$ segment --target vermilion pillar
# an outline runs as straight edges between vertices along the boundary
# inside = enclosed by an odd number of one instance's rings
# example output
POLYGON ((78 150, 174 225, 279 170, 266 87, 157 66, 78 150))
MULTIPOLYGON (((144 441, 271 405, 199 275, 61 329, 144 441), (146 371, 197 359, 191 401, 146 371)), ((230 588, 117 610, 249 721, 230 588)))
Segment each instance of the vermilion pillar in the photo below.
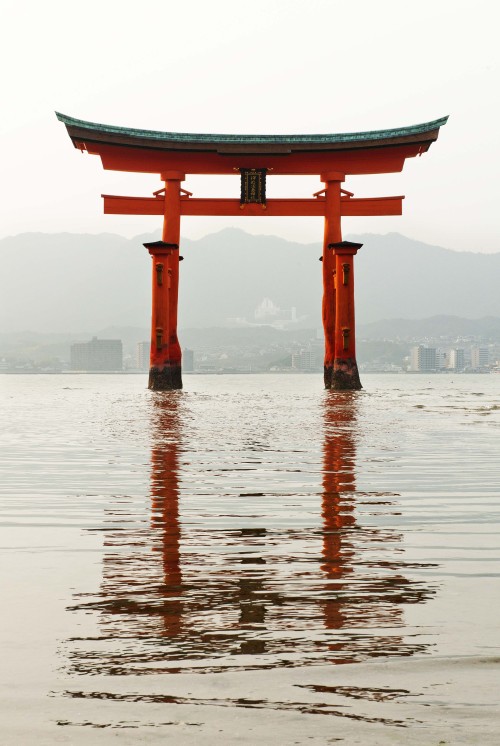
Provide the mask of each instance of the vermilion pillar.
POLYGON ((336 305, 335 274, 335 254, 327 248, 333 243, 341 241, 341 184, 345 177, 342 173, 330 172, 321 176, 321 180, 325 183, 325 216, 323 254, 322 258, 323 278, 323 296, 322 313, 325 342, 324 373, 325 388, 331 388, 334 367, 335 353, 336 305))
POLYGON ((341 390, 357 390, 362 388, 356 360, 355 341, 355 312, 354 289, 354 267, 353 258, 363 244, 346 241, 332 242, 328 248, 335 260, 335 338, 333 371, 330 388, 341 390))
POLYGON ((180 197, 181 181, 186 177, 178 172, 167 172, 161 175, 165 183, 164 214, 162 241, 144 244, 153 258, 152 277, 152 319, 149 388, 155 390, 170 390, 182 388, 181 360, 182 355, 177 333, 179 269, 180 213, 180 197))

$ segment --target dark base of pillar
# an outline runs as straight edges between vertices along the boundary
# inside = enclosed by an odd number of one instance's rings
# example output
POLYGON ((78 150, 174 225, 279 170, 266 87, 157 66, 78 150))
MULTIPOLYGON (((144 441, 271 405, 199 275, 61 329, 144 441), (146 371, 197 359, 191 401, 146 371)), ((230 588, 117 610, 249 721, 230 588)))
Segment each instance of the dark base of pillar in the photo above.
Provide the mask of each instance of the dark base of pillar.
POLYGON ((178 390, 183 388, 182 381, 182 370, 180 365, 178 366, 166 366, 160 369, 155 367, 151 368, 149 372, 149 381, 148 388, 152 390, 161 391, 178 390))
POLYGON ((326 389, 341 390, 358 390, 362 389, 356 360, 353 358, 348 359, 335 359, 333 367, 324 367, 324 380, 326 389))
POLYGON ((324 366, 324 381, 325 389, 329 389, 332 387, 333 371, 333 366, 324 366))

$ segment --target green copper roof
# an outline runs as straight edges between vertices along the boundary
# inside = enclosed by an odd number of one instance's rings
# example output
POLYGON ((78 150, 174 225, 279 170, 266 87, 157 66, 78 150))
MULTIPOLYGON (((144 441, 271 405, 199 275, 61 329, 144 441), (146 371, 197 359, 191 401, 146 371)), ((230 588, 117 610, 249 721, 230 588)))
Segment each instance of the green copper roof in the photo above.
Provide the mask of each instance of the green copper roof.
POLYGON ((447 122, 448 116, 430 122, 393 129, 360 132, 325 134, 262 135, 214 134, 188 133, 181 133, 135 129, 118 126, 108 125, 79 120, 56 112, 57 118, 69 128, 73 128, 79 131, 88 131, 90 137, 92 132, 145 140, 163 142, 193 144, 226 144, 241 145, 280 144, 284 145, 301 144, 314 144, 357 143, 365 141, 391 140, 397 138, 412 137, 432 132, 438 129, 447 122))

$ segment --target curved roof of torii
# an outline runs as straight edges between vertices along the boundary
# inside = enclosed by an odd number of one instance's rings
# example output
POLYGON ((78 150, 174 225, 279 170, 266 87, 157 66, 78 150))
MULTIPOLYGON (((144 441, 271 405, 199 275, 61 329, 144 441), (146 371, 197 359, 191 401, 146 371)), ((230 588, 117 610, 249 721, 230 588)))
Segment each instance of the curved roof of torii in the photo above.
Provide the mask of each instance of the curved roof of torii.
POLYGON ((287 154, 295 152, 345 150, 387 147, 409 144, 421 144, 423 153, 437 139, 440 127, 447 122, 448 116, 433 121, 399 128, 361 132, 322 134, 256 135, 182 133, 135 129, 119 126, 100 124, 76 119, 56 112, 57 119, 64 123, 75 146, 81 148, 84 143, 101 143, 159 150, 190 150, 222 153, 261 154, 287 154))
POLYGON ((401 171, 406 159, 425 153, 438 136, 440 127, 447 122, 448 116, 431 122, 397 129, 335 134, 257 135, 176 133, 134 129, 82 121, 57 113, 58 120, 64 123, 75 148, 99 156, 106 170, 163 174, 167 173, 188 174, 231 174, 243 168, 266 168, 275 175, 321 175, 336 173, 340 175, 390 173, 401 171))

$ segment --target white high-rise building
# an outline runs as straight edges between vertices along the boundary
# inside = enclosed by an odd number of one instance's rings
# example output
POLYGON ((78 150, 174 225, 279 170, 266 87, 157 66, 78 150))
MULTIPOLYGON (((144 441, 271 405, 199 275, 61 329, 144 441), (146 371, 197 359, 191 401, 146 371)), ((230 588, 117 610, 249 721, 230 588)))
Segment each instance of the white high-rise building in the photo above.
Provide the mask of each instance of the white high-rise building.
POLYGON ((460 348, 455 349, 451 349, 449 356, 449 368, 453 370, 458 371, 463 370, 465 366, 465 359, 464 350, 460 348))
POLYGON ((474 369, 479 369, 488 367, 489 363, 489 351, 487 347, 471 347, 471 367, 474 369))
POLYGON ((136 354, 136 360, 137 368, 145 371, 149 369, 150 357, 150 341, 145 341, 137 343, 136 354))
POLYGON ((422 345, 418 345, 420 346, 411 348, 410 355, 410 370, 414 372, 435 372, 437 367, 437 357, 435 348, 429 348, 422 345))

